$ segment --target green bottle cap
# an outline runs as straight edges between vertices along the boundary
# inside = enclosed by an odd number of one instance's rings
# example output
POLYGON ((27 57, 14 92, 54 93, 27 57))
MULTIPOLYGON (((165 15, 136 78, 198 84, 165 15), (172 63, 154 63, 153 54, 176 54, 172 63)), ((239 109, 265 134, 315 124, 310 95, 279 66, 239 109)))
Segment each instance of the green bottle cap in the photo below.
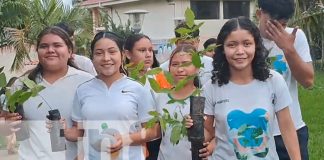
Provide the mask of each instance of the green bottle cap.
POLYGON ((108 129, 108 127, 107 123, 103 123, 102 122, 101 127, 103 130, 108 129))

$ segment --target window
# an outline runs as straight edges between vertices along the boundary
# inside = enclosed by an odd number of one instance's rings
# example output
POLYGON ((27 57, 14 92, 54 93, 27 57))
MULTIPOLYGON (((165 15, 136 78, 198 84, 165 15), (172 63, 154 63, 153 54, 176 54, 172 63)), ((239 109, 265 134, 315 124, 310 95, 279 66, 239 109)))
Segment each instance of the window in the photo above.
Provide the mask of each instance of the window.
POLYGON ((217 0, 191 0, 190 2, 191 8, 193 11, 196 17, 196 19, 219 19, 219 6, 220 2, 217 0))
POLYGON ((234 18, 240 16, 244 16, 249 17, 250 9, 250 2, 248 1, 224 1, 223 3, 224 19, 229 19, 234 18))

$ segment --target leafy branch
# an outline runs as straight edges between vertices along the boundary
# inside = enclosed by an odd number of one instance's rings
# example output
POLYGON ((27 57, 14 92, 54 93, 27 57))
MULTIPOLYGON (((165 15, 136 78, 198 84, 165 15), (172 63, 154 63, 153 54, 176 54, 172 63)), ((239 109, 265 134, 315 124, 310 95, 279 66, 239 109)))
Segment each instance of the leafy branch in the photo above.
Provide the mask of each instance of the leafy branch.
MULTIPOLYGON (((128 65, 129 76, 143 84, 148 80, 152 89, 157 93, 165 93, 167 94, 179 91, 190 81, 194 80, 194 78, 198 76, 197 74, 189 76, 183 79, 176 83, 175 82, 170 72, 163 71, 159 68, 153 69, 144 74, 140 72, 144 69, 144 62, 134 65, 132 64, 128 65)), ((170 140, 173 145, 178 144, 180 140, 187 135, 187 129, 184 122, 184 115, 180 112, 182 117, 180 118, 176 112, 172 116, 167 109, 163 108, 161 113, 154 111, 148 112, 153 118, 148 121, 146 127, 149 128, 153 127, 155 123, 160 123, 162 131, 165 132, 167 127, 171 127, 171 136, 170 140)), ((175 38, 171 39, 171 43, 174 43, 179 40, 187 40, 194 39, 192 33, 198 30, 203 24, 203 22, 196 25, 194 22, 195 16, 193 12, 188 7, 185 12, 186 26, 187 24, 188 28, 180 28, 175 31, 180 34, 180 37, 175 38)), ((204 65, 201 60, 201 57, 207 52, 213 50, 219 46, 212 45, 201 51, 191 51, 192 58, 192 62, 187 63, 180 66, 181 67, 192 65, 199 69, 205 66, 204 65)), ((175 104, 173 103, 185 104, 185 100, 178 100, 171 97, 167 104, 175 104)), ((196 90, 192 94, 192 96, 200 96, 201 92, 201 84, 198 85, 196 90)))
MULTIPOLYGON (((7 100, 7 106, 10 112, 15 112, 17 106, 20 105, 21 105, 31 97, 33 97, 37 96, 39 92, 43 90, 45 87, 41 85, 38 85, 33 81, 27 78, 25 79, 20 79, 24 85, 25 86, 20 89, 16 90, 15 92, 11 92, 11 90, 7 87, 11 86, 7 83, 5 74, 2 72, 4 68, 5 67, 1 67, 0 70, 0 85, 1 91, 5 91, 5 96, 7 100)), ((42 104, 42 103, 38 105, 38 109, 42 104)))
POLYGON ((185 22, 187 26, 186 28, 184 27, 179 28, 175 31, 180 34, 180 37, 171 38, 170 43, 173 44, 179 40, 185 40, 192 39, 196 38, 192 36, 192 33, 196 32, 204 23, 205 22, 200 22, 197 26, 194 22, 195 18, 194 12, 189 8, 187 8, 185 12, 185 22))
POLYGON ((178 144, 181 138, 187 136, 187 129, 185 126, 184 116, 182 114, 182 120, 180 120, 179 121, 177 112, 174 113, 174 115, 170 115, 169 111, 167 109, 163 108, 163 114, 157 113, 159 112, 153 111, 149 112, 150 115, 154 117, 148 121, 146 127, 151 128, 157 123, 159 122, 162 130, 165 132, 168 124, 171 129, 171 135, 170 140, 172 144, 178 144))

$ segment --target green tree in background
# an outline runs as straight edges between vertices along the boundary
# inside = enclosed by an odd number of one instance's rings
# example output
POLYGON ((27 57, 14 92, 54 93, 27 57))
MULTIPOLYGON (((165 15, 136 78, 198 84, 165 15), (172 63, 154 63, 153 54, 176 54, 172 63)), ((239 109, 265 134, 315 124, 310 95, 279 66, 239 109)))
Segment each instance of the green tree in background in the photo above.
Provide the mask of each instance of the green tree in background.
POLYGON ((291 26, 299 26, 305 33, 308 39, 311 48, 311 52, 313 59, 315 63, 314 64, 316 69, 324 69, 324 14, 324 0, 310 0, 306 1, 304 0, 296 0, 296 9, 295 14, 293 18, 290 22, 291 22, 291 26), (318 65, 317 60, 321 61, 318 65))
POLYGON ((88 10, 77 7, 70 8, 69 6, 64 6, 62 0, 1 0, 0 7, 0 19, 4 22, 0 25, 1 37, 1 42, 2 46, 11 47, 16 51, 16 54, 13 63, 11 67, 11 71, 18 70, 23 67, 23 63, 26 59, 30 59, 29 54, 31 48, 35 43, 37 39, 37 35, 46 27, 62 22, 66 23, 76 30, 76 38, 77 44, 81 49, 86 48, 83 43, 88 43, 92 36, 92 20, 88 10))

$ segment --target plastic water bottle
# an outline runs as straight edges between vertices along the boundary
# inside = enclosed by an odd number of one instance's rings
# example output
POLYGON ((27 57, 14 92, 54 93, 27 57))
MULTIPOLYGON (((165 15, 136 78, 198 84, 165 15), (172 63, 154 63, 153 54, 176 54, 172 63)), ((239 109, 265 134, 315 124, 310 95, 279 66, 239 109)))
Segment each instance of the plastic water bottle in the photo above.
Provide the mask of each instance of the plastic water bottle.
MULTIPOLYGON (((105 152, 107 151, 107 147, 111 146, 116 143, 117 140, 116 139, 114 136, 120 133, 115 129, 111 128, 108 128, 108 127, 107 123, 102 123, 101 126, 102 131, 100 135, 98 135, 98 137, 94 144, 92 145, 96 151, 101 152, 105 152)), ((110 158, 113 159, 117 158, 119 155, 119 151, 116 152, 112 153, 111 152, 110 158)), ((107 155, 106 153, 103 155, 107 155)), ((101 158, 103 158, 102 156, 101 158)))
POLYGON ((51 143, 52 151, 55 152, 63 151, 66 149, 66 145, 65 141, 64 132, 62 135, 63 129, 62 131, 63 126, 62 125, 59 121, 61 118, 60 113, 58 109, 54 109, 56 110, 50 110, 48 115, 47 118, 52 121, 52 126, 50 134, 51 143))

